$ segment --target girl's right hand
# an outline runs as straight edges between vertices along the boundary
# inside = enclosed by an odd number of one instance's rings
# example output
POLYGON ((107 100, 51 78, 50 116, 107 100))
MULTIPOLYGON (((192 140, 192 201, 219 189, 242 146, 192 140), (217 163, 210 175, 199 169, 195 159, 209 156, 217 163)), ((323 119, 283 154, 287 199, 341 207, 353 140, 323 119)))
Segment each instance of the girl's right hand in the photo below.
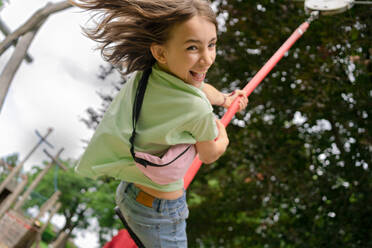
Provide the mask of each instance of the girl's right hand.
POLYGON ((220 120, 216 119, 216 122, 218 130, 218 135, 216 139, 215 140, 201 141, 196 143, 196 148, 199 155, 199 158, 203 163, 208 164, 212 163, 218 159, 225 152, 229 142, 226 130, 224 126, 220 120))
POLYGON ((229 143, 229 141, 225 126, 224 125, 219 119, 216 119, 216 121, 217 127, 219 132, 217 137, 216 140, 216 141, 219 140, 226 143, 226 148, 229 143))

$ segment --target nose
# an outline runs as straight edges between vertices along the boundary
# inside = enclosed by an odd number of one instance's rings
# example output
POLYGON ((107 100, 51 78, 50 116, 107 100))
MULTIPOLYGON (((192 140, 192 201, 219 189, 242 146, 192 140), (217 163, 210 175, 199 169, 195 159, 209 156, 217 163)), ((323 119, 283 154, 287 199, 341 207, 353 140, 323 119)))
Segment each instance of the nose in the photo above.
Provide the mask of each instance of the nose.
POLYGON ((204 49, 203 53, 201 55, 200 61, 203 66, 207 66, 207 67, 211 66, 214 62, 216 54, 214 49, 212 50, 208 49, 204 49))

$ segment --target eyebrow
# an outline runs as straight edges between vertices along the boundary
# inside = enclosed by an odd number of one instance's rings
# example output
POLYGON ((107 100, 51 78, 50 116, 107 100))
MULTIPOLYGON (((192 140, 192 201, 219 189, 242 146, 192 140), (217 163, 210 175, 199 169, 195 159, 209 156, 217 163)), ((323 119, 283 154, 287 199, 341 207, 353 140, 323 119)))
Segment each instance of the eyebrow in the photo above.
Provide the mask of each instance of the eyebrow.
MULTIPOLYGON (((183 43, 186 43, 184 44, 189 43, 203 43, 199 40, 191 39, 189 39, 183 43)), ((217 38, 215 37, 213 38, 208 42, 218 41, 217 40, 217 38)))

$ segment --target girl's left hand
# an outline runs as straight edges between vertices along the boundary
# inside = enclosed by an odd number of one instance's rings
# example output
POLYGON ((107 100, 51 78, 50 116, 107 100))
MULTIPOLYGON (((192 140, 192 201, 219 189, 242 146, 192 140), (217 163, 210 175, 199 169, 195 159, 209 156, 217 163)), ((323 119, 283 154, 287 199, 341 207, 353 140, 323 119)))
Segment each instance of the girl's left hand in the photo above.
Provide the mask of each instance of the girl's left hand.
POLYGON ((225 99, 223 105, 221 105, 225 108, 229 108, 234 100, 238 97, 240 97, 239 102, 239 107, 238 111, 242 111, 243 110, 247 107, 248 101, 248 99, 243 90, 236 90, 229 94, 223 94, 225 99))

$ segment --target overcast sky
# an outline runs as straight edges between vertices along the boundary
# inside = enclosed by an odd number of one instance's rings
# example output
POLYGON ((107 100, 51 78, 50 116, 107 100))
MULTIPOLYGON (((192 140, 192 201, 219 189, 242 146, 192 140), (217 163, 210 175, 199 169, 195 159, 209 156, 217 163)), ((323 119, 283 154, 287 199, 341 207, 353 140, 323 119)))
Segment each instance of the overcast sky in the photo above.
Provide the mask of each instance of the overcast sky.
MULTIPOLYGON (((104 63, 98 51, 94 51, 95 43, 82 35, 80 25, 84 25, 88 19, 88 13, 82 13, 78 8, 71 8, 49 17, 37 34, 29 50, 29 54, 33 57, 34 61, 30 64, 23 62, 13 81, 0 114, 0 157, 19 152, 21 160, 39 140, 33 131, 37 129, 41 134, 45 134, 48 128, 52 126, 54 130, 48 139, 56 148, 48 150, 54 155, 62 146, 66 149, 62 154, 61 158, 78 158, 83 151, 82 139, 89 139, 92 134, 79 119, 85 115, 85 111, 89 106, 98 107, 101 101, 96 92, 108 87, 97 79, 99 65, 104 63)), ((0 12, 0 17, 9 27, 13 31, 26 21, 36 10, 44 6, 49 1, 45 0, 11 0, 0 12)), ((30 159, 25 165, 26 170, 48 158, 41 151, 48 146, 44 145, 30 159)), ((78 238, 76 243, 82 247, 93 247, 97 239, 88 234, 86 239, 78 238), (87 241, 93 241, 89 246, 87 241)), ((0 58, 0 70, 2 71, 14 49, 9 49, 0 58)))

